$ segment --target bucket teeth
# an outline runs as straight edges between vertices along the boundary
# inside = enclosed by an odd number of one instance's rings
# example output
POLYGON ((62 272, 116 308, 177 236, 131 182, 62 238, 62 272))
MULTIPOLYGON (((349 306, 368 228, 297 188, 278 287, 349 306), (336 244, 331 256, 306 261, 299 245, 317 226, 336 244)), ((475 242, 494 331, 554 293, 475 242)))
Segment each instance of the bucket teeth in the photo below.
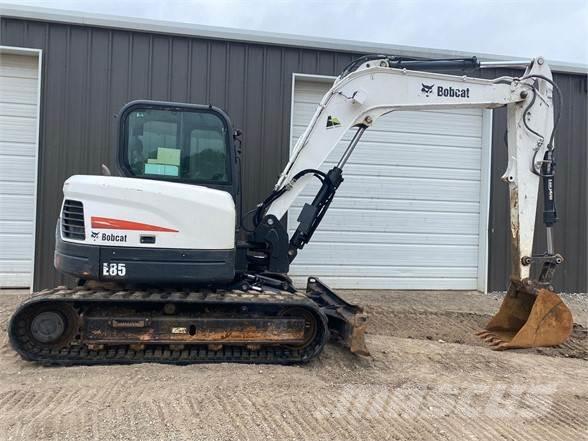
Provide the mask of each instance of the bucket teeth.
POLYGON ((489 331, 483 330, 484 331, 479 331, 475 333, 478 336, 493 350, 502 350, 509 349, 510 345, 508 341, 506 341, 489 331))

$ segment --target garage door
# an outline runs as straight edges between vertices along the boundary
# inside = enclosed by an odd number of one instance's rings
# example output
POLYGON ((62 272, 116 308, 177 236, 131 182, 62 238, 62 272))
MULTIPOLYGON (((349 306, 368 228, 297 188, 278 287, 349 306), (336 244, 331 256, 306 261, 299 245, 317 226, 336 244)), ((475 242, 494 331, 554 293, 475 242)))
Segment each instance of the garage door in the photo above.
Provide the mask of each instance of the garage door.
POLYGON ((0 47, 0 287, 31 287, 33 262, 36 174, 38 99, 39 88, 38 67, 38 56, 10 54, 0 47))
MULTIPOLYGON (((487 163, 484 159, 489 143, 489 111, 474 109, 456 110, 395 112, 380 119, 372 128, 368 129, 345 167, 343 182, 331 207, 310 243, 298 254, 291 271, 297 284, 304 284, 304 276, 313 275, 321 278, 333 287, 381 289, 485 289, 485 236, 479 233, 486 230, 487 214, 487 163)), ((292 124, 292 147, 303 132, 321 98, 333 83, 322 81, 295 78, 292 124)), ((291 234, 303 204, 311 201, 318 188, 315 184, 307 188, 289 212, 288 223, 291 234)), ((322 167, 325 172, 335 165, 352 135, 351 130, 322 167)))

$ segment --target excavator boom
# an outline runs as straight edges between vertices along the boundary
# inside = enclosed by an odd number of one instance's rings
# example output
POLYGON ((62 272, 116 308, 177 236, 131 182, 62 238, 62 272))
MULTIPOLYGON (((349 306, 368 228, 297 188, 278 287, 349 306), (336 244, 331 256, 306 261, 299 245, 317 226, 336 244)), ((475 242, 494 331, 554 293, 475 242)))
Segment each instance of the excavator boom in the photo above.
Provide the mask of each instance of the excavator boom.
POLYGON ((322 99, 304 134, 298 139, 290 159, 274 188, 275 199, 260 209, 279 220, 313 177, 313 173, 304 173, 323 162, 340 141, 347 130, 355 128, 356 132, 337 165, 322 177, 323 184, 313 202, 305 205, 298 219, 300 223, 290 242, 289 253, 290 260, 309 241, 329 206, 336 190, 343 180, 343 167, 365 131, 384 115, 395 111, 452 108, 486 108, 507 107, 508 163, 502 179, 509 186, 512 273, 506 298, 499 312, 479 335, 498 349, 556 345, 564 342, 571 334, 572 320, 570 311, 552 290, 551 281, 555 267, 564 261, 561 255, 555 254, 551 230, 557 219, 554 197, 554 136, 555 132, 554 93, 560 99, 559 91, 543 58, 534 58, 520 78, 504 77, 490 80, 394 68, 403 66, 386 57, 366 60, 345 71, 322 99), (542 179, 544 195, 544 221, 547 237, 547 251, 541 255, 532 254, 539 184, 542 179), (541 264, 540 275, 536 281, 530 278, 531 263, 541 264))

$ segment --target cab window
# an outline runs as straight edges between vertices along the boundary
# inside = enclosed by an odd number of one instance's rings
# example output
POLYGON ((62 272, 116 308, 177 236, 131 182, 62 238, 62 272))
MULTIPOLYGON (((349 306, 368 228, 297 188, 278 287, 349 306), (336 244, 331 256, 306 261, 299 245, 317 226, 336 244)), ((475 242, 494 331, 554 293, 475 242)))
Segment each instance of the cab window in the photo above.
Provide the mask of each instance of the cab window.
POLYGON ((230 182, 229 163, 229 146, 226 122, 215 112, 203 110, 201 111, 169 109, 135 108, 126 114, 124 130, 123 163, 134 176, 195 182, 198 183, 225 184, 230 182))

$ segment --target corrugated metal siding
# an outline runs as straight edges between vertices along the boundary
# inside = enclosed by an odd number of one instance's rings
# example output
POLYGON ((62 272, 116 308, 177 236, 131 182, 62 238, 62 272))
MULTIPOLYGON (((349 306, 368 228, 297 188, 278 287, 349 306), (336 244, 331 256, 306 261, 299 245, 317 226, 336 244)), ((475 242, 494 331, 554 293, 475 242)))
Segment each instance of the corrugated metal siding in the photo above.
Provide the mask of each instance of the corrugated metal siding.
MULTIPOLYGON (((366 132, 345 166, 344 181, 312 241, 298 254, 290 274, 301 287, 308 274, 316 275, 334 288, 411 289, 476 289, 478 282, 478 251, 480 220, 482 125, 482 109, 461 109, 459 110, 394 112, 381 118, 366 132)), ((297 78, 295 85, 292 146, 302 134, 331 83, 297 78)), ((310 203, 320 186, 316 182, 307 187, 293 205, 288 215, 290 234, 294 231, 303 203, 310 203)), ((355 132, 350 130, 320 169, 326 172, 336 164, 355 132)))
MULTIPOLYGON (((128 100, 141 98, 164 99, 214 104, 223 108, 231 115, 235 126, 244 130, 243 182, 244 210, 253 206, 270 191, 288 155, 291 81, 293 72, 329 75, 336 75, 356 54, 245 43, 239 43, 82 26, 40 22, 2 17, 0 21, 0 44, 43 49, 44 55, 38 207, 37 247, 35 283, 37 288, 54 285, 60 281, 52 266, 54 223, 57 218, 62 182, 74 173, 100 173, 100 163, 110 163, 116 120, 112 117, 128 100)), ((586 189, 586 132, 583 128, 586 118, 585 78, 573 75, 560 75, 556 78, 562 82, 567 106, 574 111, 558 137, 559 145, 567 145, 571 162, 562 152, 560 174, 578 189, 586 189)), ((586 200, 576 191, 560 203, 563 221, 558 230, 559 248, 571 262, 565 269, 569 276, 557 286, 567 290, 586 290, 586 200)), ((490 289, 503 289, 505 285, 505 270, 507 213, 503 198, 506 193, 497 180, 503 166, 504 149, 500 142, 504 115, 499 111, 495 120, 494 138, 498 141, 493 156, 493 206, 497 210, 492 216, 490 289)))
POLYGON ((34 199, 35 187, 37 144, 36 140, 37 126, 38 88, 38 57, 0 53, 0 287, 29 287, 33 268, 33 250, 35 203, 34 199))

